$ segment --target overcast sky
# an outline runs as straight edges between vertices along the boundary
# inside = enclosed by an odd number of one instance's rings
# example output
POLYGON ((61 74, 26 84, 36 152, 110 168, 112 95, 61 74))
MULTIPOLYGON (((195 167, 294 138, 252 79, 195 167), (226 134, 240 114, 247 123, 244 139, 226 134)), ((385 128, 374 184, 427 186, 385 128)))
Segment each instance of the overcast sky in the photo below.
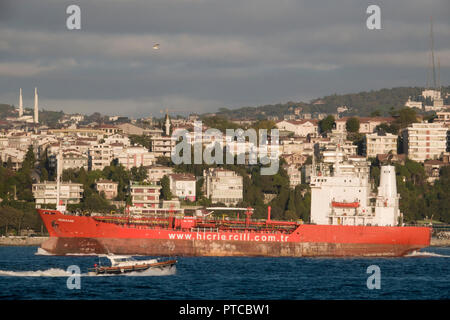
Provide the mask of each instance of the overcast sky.
POLYGON ((25 107, 33 106, 34 86, 38 87, 41 108, 91 114, 96 111, 109 115, 146 116, 160 116, 160 110, 167 108, 181 113, 198 112, 213 112, 222 107, 232 108, 291 101, 305 101, 325 95, 403 86, 426 86, 427 70, 430 60, 430 16, 433 17, 436 56, 440 59, 442 85, 450 84, 450 0, 403 0, 379 1, 343 0, 338 1, 262 0, 110 0, 81 1, 41 0, 0 0, 0 103, 18 104, 19 87, 23 88, 25 107), (81 30, 70 31, 66 27, 66 7, 77 3, 81 9, 81 30), (367 30, 366 25, 366 9, 372 3, 381 7, 381 30, 367 30), (154 43, 160 43, 160 50, 151 49, 154 43))

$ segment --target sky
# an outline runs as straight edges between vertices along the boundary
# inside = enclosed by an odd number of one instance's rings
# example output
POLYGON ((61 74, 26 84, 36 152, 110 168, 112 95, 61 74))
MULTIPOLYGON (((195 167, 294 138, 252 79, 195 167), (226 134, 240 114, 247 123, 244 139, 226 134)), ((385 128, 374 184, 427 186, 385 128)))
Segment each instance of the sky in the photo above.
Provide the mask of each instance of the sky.
POLYGON ((182 114, 213 112, 221 108, 232 108, 298 101, 308 101, 321 96, 403 86, 426 86, 430 60, 430 16, 433 20, 436 64, 439 57, 441 84, 450 84, 450 0, 397 0, 385 1, 343 0, 337 1, 261 0, 116 0, 75 1, 49 0, 0 0, 0 103, 19 105, 19 88, 23 88, 24 107, 33 106, 34 87, 38 88, 40 108, 74 113, 120 115, 134 117, 161 116, 161 110, 182 114), (381 10, 381 30, 369 30, 366 25, 367 6, 377 4, 381 10), (77 4, 81 10, 81 30, 67 30, 67 6, 77 4), (151 49, 155 43, 161 44, 159 50, 151 49))

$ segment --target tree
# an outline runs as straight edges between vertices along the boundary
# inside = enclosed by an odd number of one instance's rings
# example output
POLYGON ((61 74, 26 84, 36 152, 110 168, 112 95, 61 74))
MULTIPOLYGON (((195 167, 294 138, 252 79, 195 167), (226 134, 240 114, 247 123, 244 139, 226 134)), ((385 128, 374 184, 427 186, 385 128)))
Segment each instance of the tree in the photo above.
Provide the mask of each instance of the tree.
POLYGON ((170 181, 168 176, 166 174, 161 180, 161 195, 162 199, 167 200, 171 200, 173 195, 172 194, 170 190, 170 181))
POLYGON ((319 125, 320 131, 321 133, 330 132, 331 132, 335 124, 335 120, 334 116, 330 115, 325 118, 319 121, 319 125))
POLYGON ((41 168, 41 173, 40 177, 41 181, 48 181, 49 175, 47 169, 44 167, 41 168))
POLYGON ((346 128, 347 132, 354 133, 355 133, 359 132, 360 124, 360 123, 359 119, 355 117, 350 117, 346 122, 346 128))
POLYGON ((395 122, 395 123, 399 125, 400 128, 405 128, 409 126, 411 124, 417 122, 417 115, 415 110, 410 108, 404 108, 398 111, 398 116, 395 122))
POLYGON ((373 117, 380 117, 381 115, 381 114, 380 110, 376 110, 372 112, 371 112, 370 116, 373 117))

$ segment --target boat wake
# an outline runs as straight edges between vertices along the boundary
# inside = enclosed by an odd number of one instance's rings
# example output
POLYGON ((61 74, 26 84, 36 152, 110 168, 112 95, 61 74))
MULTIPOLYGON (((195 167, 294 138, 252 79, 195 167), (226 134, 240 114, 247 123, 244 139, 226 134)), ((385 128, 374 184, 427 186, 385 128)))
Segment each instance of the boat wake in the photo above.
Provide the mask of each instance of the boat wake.
POLYGON ((46 250, 39 247, 36 252, 35 255, 48 256, 52 256, 55 255, 47 251, 46 250))
POLYGON ((431 252, 421 251, 414 251, 409 254, 408 254, 404 257, 439 257, 450 258, 450 256, 448 255, 443 255, 431 252))
MULTIPOLYGON (((51 253, 42 248, 39 247, 36 252, 35 255, 42 256, 56 256, 56 254, 51 253)), ((97 256, 100 254, 94 253, 66 253, 65 256, 97 256)))
POLYGON ((27 271, 18 271, 0 270, 0 276, 25 277, 67 277, 71 275, 71 273, 69 273, 65 270, 57 268, 51 268, 47 270, 27 271))

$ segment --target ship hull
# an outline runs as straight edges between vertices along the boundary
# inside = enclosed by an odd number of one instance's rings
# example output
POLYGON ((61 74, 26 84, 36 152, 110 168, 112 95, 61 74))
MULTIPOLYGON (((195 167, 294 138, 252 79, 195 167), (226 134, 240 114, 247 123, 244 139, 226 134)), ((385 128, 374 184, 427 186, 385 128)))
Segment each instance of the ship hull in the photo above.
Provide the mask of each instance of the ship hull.
POLYGON ((40 246, 51 254, 61 255, 78 253, 91 254, 104 254, 109 253, 131 255, 136 254, 154 256, 254 256, 277 257, 347 257, 351 256, 372 257, 389 257, 402 256, 430 245, 431 229, 424 227, 341 226, 333 225, 299 225, 290 233, 253 232, 248 230, 236 231, 203 230, 203 232, 195 232, 191 229, 179 230, 168 228, 152 228, 124 223, 107 223, 91 217, 64 215, 57 211, 45 210, 38 210, 41 217, 50 235, 49 239, 40 246))
POLYGON ((66 238, 52 237, 40 246, 48 252, 57 255, 84 254, 105 254, 109 253, 125 255, 172 256, 237 256, 260 257, 394 257, 403 256, 413 251, 421 249, 425 245, 411 244, 381 244, 359 243, 322 243, 306 242, 300 243, 296 242, 282 243, 255 243, 248 241, 237 242, 225 241, 220 243, 212 241, 200 241, 153 239, 128 239, 106 238, 66 238))

